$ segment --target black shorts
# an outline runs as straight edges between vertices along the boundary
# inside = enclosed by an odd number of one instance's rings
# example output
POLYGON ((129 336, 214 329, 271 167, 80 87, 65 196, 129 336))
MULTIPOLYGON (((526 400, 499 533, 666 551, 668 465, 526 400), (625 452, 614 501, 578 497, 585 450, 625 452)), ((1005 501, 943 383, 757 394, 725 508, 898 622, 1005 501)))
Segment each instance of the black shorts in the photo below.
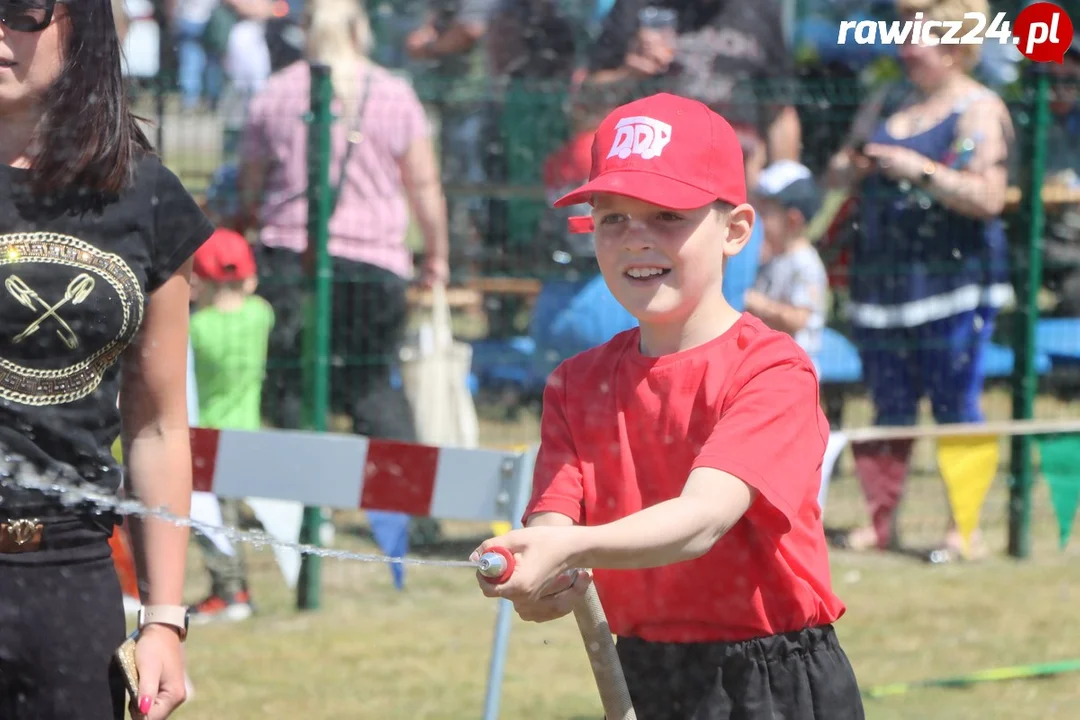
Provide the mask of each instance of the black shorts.
POLYGON ((617 640, 617 649, 638 720, 863 720, 864 711, 854 672, 831 625, 733 643, 657 643, 624 636, 617 640))
MULTIPOLYGON (((415 443, 416 439, 412 410, 402 389, 391 383, 392 368, 398 363, 408 319, 407 280, 381 267, 333 257, 330 399, 331 412, 351 416, 355 434, 415 443)), ((262 390, 263 415, 277 427, 293 429, 303 427, 304 374, 303 367, 303 332, 306 321, 308 292, 299 252, 260 246, 257 256, 260 280, 259 292, 273 307, 276 320, 269 339, 267 375, 262 390)))

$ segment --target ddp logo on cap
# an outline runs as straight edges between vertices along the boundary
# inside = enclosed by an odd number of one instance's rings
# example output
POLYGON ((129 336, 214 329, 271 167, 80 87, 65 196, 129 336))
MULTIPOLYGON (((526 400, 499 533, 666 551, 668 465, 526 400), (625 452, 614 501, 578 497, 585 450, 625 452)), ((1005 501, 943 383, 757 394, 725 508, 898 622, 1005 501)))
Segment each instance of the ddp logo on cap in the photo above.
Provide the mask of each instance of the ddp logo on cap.
POLYGON ((720 200, 736 205, 746 202, 745 174, 742 149, 734 130, 726 120, 700 102, 663 92, 619 107, 605 118, 594 135, 590 181, 556 201, 557 208, 591 201, 595 192, 622 195, 672 209, 693 209, 720 200))

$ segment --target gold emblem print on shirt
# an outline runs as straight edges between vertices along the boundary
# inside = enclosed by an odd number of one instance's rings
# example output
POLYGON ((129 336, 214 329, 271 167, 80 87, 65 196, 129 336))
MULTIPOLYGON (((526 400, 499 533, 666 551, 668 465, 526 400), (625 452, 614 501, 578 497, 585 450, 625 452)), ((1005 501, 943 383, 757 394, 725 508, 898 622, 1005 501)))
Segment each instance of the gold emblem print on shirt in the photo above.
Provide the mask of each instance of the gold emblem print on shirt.
POLYGON ((83 272, 68 284, 63 298, 51 306, 42 299, 40 295, 15 274, 5 279, 5 287, 19 302, 33 310, 39 309, 44 312, 13 339, 14 343, 20 343, 37 331, 47 319, 54 318, 59 327, 56 332, 67 347, 73 350, 78 348, 79 340, 72 327, 57 314, 57 310, 67 303, 78 305, 88 298, 95 286, 95 279, 83 272))
POLYGON ((5 291, 0 296, 0 399, 36 406, 53 405, 75 401, 89 395, 99 386, 104 372, 113 365, 135 335, 143 318, 143 292, 136 275, 123 259, 76 238, 52 233, 22 233, 0 236, 0 271, 5 291))

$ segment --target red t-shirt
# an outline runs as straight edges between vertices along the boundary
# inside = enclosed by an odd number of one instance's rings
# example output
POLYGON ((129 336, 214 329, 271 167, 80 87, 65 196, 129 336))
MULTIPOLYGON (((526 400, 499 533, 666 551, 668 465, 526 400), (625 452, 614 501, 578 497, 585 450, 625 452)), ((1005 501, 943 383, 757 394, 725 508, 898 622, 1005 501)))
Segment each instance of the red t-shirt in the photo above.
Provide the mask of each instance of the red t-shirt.
POLYGON ((692 469, 707 466, 732 474, 760 492, 743 518, 701 558, 664 567, 639 570, 595 570, 595 582, 613 633, 658 642, 737 641, 832 623, 846 610, 832 591, 828 555, 817 497, 829 426, 820 408, 817 378, 809 359, 789 336, 771 329, 746 313, 724 335, 696 348, 656 359, 640 354, 638 328, 623 332, 605 344, 568 359, 554 371, 545 390, 539 453, 532 496, 524 517, 551 510, 586 525, 605 524, 679 495, 692 469))

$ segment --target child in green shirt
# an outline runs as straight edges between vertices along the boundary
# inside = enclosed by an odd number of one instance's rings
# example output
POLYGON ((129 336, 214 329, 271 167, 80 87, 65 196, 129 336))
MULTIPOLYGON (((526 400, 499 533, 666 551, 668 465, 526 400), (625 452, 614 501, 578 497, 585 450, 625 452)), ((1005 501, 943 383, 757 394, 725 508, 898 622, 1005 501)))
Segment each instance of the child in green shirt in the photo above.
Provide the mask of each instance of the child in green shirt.
MULTIPOLYGON (((194 256, 193 279, 197 308, 190 321, 190 333, 198 393, 199 425, 203 428, 257 430, 261 427, 260 402, 267 360, 269 335, 274 323, 274 314, 268 302, 254 294, 257 284, 255 257, 247 240, 232 230, 218 229, 194 256)), ((191 622, 202 622, 221 619, 236 621, 248 618, 253 613, 242 552, 234 543, 233 553, 227 553, 203 533, 196 533, 211 579, 211 594, 191 609, 191 622)), ((226 526, 237 527, 241 500, 220 498, 222 521, 226 526)))

